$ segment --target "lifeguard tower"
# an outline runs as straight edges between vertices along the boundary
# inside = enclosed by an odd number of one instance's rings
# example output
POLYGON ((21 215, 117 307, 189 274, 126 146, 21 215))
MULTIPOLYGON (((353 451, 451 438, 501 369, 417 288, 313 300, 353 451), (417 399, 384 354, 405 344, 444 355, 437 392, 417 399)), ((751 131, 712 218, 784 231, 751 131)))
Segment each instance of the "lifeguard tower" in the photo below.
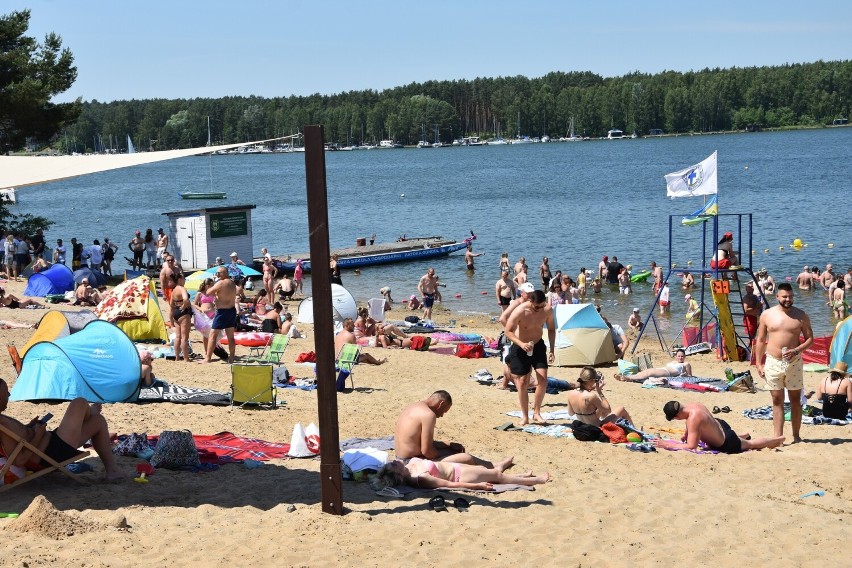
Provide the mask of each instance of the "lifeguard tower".
MULTIPOLYGON (((750 359, 752 343, 757 329, 756 321, 746 322, 743 304, 746 283, 756 280, 752 265, 752 214, 718 214, 698 216, 694 213, 690 215, 670 215, 668 227, 668 270, 664 278, 665 283, 680 276, 676 269, 687 270, 694 275, 695 284, 692 289, 682 291, 692 295, 700 307, 697 316, 689 319, 671 343, 667 343, 659 326, 657 312, 663 287, 659 290, 633 348, 634 354, 642 336, 653 329, 664 351, 669 352, 682 345, 688 354, 716 350, 719 359, 731 361, 746 361, 750 359), (728 253, 731 263, 720 262, 717 253, 722 235, 729 232, 732 236, 732 255, 728 253), (691 260, 676 258, 700 246, 700 264, 694 267, 691 260)), ((769 306, 759 286, 755 285, 754 293, 764 309, 769 306)), ((680 282, 675 281, 675 288, 681 292, 680 282)))

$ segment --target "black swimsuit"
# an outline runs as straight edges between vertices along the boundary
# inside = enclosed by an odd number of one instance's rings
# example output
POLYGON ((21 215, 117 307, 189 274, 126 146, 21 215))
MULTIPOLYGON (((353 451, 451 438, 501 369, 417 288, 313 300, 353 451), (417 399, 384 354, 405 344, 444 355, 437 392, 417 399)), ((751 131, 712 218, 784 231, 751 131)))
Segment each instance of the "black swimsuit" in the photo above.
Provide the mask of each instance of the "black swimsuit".
MULTIPOLYGON (((835 394, 829 394, 824 392, 822 396, 823 417, 842 420, 846 419, 849 408, 848 400, 845 394, 843 395, 838 394, 843 381, 841 378, 837 387, 835 394)), ((826 387, 828 386, 826 378, 826 387)))
MULTIPOLYGON (((60 463, 76 456, 79 452, 77 448, 74 448, 60 438, 56 431, 52 431, 47 445, 43 453, 59 463, 60 463)), ((48 467, 53 465, 42 459, 40 459, 41 466, 48 467)))

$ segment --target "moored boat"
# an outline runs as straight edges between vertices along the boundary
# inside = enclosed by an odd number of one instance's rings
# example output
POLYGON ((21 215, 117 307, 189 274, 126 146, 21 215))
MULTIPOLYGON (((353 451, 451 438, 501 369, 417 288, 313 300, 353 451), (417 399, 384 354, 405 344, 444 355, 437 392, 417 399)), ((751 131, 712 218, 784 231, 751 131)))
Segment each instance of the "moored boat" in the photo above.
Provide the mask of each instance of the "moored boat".
MULTIPOLYGON (((334 250, 332 253, 338 255, 338 267, 343 268, 359 268, 369 266, 427 259, 448 255, 453 252, 465 249, 469 243, 476 239, 475 233, 471 232, 471 236, 462 241, 446 240, 439 236, 411 238, 401 237, 398 241, 391 243, 381 243, 334 250)), ((283 257, 272 257, 277 268, 291 271, 295 269, 297 260, 302 259, 302 270, 309 273, 311 269, 309 253, 287 255, 283 257)), ((260 263, 263 259, 255 259, 255 263, 260 263)))
POLYGON ((207 200, 212 199, 226 199, 228 195, 224 192, 180 192, 178 195, 183 199, 207 200))

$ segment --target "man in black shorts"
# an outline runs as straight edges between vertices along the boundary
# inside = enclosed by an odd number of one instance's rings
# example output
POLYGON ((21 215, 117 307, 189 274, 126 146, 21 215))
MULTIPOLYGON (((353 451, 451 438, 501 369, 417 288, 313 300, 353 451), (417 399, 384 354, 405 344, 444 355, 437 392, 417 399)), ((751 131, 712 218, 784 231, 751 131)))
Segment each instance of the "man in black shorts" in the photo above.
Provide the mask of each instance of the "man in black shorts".
POLYGON ((509 352, 508 362, 510 370, 515 379, 522 415, 522 425, 529 423, 529 411, 528 390, 531 371, 535 369, 537 379, 533 410, 533 422, 543 422, 541 415, 541 405, 546 391, 548 364, 553 362, 556 334, 553 311, 543 292, 539 289, 528 294, 529 300, 516 308, 510 315, 505 328, 505 337, 512 342, 509 352), (547 325, 550 353, 546 350, 541 330, 547 325))
POLYGON ((657 447, 674 450, 683 449, 693 450, 697 448, 700 442, 704 442, 710 449, 728 454, 737 454, 747 450, 778 447, 783 443, 784 437, 763 438, 753 439, 748 434, 737 435, 726 421, 714 418, 706 406, 699 403, 694 403, 683 405, 677 401, 668 401, 663 408, 667 421, 675 419, 686 420, 686 430, 680 441, 657 439, 654 442, 657 447))

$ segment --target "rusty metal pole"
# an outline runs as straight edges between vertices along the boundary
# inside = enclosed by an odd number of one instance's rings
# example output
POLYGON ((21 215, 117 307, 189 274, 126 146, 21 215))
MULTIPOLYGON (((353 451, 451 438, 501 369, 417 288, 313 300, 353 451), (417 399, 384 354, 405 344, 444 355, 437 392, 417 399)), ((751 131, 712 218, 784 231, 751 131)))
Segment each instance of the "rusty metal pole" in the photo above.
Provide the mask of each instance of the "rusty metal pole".
POLYGON ((313 299, 315 347, 317 357, 316 368, 318 387, 318 411, 321 440, 320 465, 322 512, 343 515, 342 474, 340 463, 337 394, 335 384, 335 368, 334 335, 330 273, 330 257, 326 176, 323 141, 323 126, 305 126, 305 158, 311 273, 311 283, 313 299))

